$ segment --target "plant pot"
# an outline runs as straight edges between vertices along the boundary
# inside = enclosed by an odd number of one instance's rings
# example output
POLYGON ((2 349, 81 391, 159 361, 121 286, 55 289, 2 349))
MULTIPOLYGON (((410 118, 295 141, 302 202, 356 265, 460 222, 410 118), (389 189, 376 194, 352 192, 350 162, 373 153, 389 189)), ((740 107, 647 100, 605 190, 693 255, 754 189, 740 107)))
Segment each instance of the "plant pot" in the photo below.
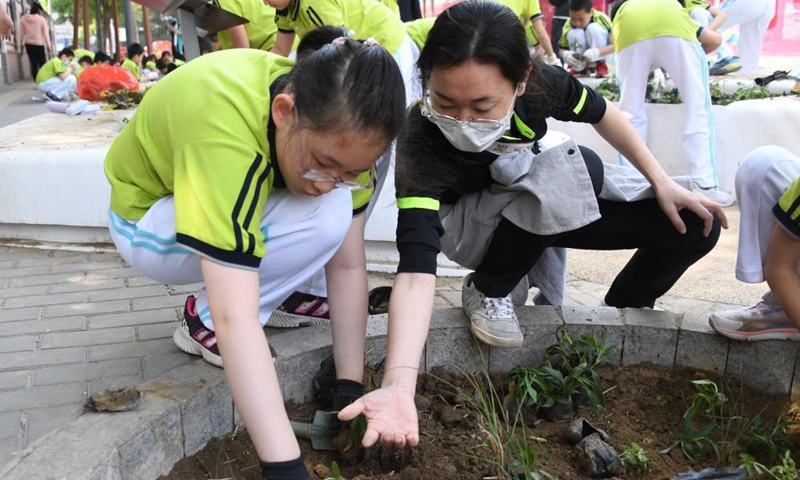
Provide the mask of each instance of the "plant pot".
POLYGON ((539 409, 539 415, 546 420, 557 423, 561 423, 570 421, 574 412, 572 402, 570 397, 563 397, 565 398, 558 399, 553 406, 539 409))

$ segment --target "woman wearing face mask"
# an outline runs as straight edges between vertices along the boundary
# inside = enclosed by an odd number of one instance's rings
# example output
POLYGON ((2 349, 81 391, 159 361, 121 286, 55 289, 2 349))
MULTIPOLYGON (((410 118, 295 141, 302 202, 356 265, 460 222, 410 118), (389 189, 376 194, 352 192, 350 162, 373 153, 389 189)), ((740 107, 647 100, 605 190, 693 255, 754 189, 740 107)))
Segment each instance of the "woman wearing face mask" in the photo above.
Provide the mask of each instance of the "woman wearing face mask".
MULTIPOLYGON (((198 297, 188 298, 183 325, 176 330, 174 340, 181 349, 224 367, 230 389, 258 453, 266 480, 303 480, 309 478, 285 411, 268 343, 262 329, 274 309, 292 290, 327 263, 328 277, 346 283, 349 273, 335 257, 353 241, 363 239, 349 233, 354 203, 351 190, 362 192, 374 183, 373 165, 402 127, 405 103, 403 79, 391 55, 379 46, 369 47, 346 39, 327 45, 297 63, 256 49, 237 49, 202 57, 173 72, 154 86, 109 150, 104 168, 112 188, 109 216, 112 237, 123 258, 142 274, 166 284, 205 283, 198 297)), ((352 353, 349 368, 363 368, 364 321, 348 321, 346 298, 334 298, 330 300, 342 314, 334 329, 334 352, 341 351, 343 341, 355 349, 353 338, 361 338, 360 356, 352 353)), ((366 277, 363 269, 354 271, 358 278, 366 277)), ((343 388, 345 398, 352 389, 343 388)))
POLYGON ((559 68, 530 62, 522 26, 511 10, 492 2, 464 2, 443 11, 429 33, 418 63, 426 93, 425 100, 411 109, 398 143, 397 186, 399 211, 397 237, 400 261, 389 308, 388 349, 382 388, 363 396, 338 415, 344 421, 364 412, 369 423, 363 444, 415 445, 419 439, 414 397, 417 372, 432 312, 438 251, 475 272, 465 278, 462 301, 475 337, 497 347, 520 347, 523 340, 510 294, 517 287, 525 298, 528 278, 542 290, 541 303, 560 304, 563 298, 564 258, 548 246, 591 249, 639 249, 609 289, 604 302, 613 307, 649 307, 677 281, 684 271, 714 247, 725 217, 718 205, 696 196, 669 178, 617 108, 559 68), (599 134, 635 164, 644 178, 631 169, 621 172, 627 182, 640 178, 654 198, 628 202, 643 195, 611 184, 611 173, 621 174, 618 166, 607 170, 596 154, 570 141, 543 151, 538 141, 547 133, 546 118, 592 123, 599 134))

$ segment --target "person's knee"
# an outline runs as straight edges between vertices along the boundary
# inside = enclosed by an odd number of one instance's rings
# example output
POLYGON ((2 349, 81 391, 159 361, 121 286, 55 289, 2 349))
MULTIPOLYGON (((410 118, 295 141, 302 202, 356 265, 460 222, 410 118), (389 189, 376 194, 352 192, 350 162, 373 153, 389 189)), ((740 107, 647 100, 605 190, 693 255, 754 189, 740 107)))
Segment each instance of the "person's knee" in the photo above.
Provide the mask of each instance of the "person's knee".
POLYGON ((708 235, 704 237, 703 232, 705 228, 705 221, 694 213, 688 210, 681 210, 680 215, 687 228, 684 246, 686 251, 700 256, 704 256, 712 250, 716 245, 719 239, 721 232, 721 224, 720 219, 715 216, 713 222, 712 227, 708 235))

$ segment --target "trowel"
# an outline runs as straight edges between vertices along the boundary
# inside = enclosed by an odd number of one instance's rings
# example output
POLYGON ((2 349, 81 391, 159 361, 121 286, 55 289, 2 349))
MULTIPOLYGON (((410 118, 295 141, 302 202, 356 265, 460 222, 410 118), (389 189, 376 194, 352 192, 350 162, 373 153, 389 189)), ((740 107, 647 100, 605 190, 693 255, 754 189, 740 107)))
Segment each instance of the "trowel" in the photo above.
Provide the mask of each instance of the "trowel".
POLYGON ((290 421, 294 433, 297 438, 311 441, 313 450, 322 451, 335 451, 336 449, 332 441, 337 434, 332 428, 333 421, 338 412, 328 412, 319 410, 315 412, 314 418, 312 423, 307 423, 290 421))

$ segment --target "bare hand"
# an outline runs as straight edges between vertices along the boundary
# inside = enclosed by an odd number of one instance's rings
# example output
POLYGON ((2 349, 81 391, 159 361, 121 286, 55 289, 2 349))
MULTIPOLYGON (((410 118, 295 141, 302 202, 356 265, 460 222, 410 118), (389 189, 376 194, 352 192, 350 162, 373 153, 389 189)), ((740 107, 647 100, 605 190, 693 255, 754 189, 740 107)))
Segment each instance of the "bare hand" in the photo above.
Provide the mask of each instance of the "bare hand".
POLYGON ((0 8, 3 8, 3 10, 0 14, 0 38, 11 40, 11 34, 12 34, 14 30, 14 25, 11 19, 5 12, 4 8, 0 3, 0 8))
POLYGON ((397 387, 383 387, 365 395, 338 413, 338 418, 343 421, 348 421, 363 413, 367 420, 367 429, 362 440, 362 444, 366 449, 380 440, 381 446, 388 447, 402 448, 407 445, 413 447, 418 445, 419 441, 417 410, 414 401, 414 392, 397 387))
POLYGON ((728 222, 724 212, 720 206, 714 202, 696 195, 690 191, 682 187, 673 181, 669 181, 664 188, 657 189, 657 199, 661 208, 673 224, 678 231, 682 234, 686 234, 686 227, 679 214, 681 210, 688 209, 694 213, 704 221, 704 227, 703 234, 706 238, 710 233, 713 225, 714 215, 719 219, 723 228, 728 229, 728 222))

